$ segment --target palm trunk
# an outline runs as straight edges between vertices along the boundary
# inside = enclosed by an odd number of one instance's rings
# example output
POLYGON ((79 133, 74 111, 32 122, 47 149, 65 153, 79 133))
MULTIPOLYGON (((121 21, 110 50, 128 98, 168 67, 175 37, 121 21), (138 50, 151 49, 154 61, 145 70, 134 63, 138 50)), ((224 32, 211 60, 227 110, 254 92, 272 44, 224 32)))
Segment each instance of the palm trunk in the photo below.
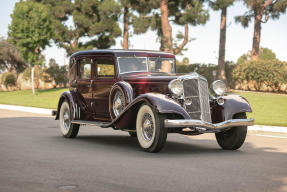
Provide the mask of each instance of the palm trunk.
POLYGON ((169 22, 168 17, 168 0, 162 0, 160 1, 161 19, 162 35, 162 39, 161 43, 164 45, 161 45, 162 49, 166 52, 173 53, 172 44, 172 29, 169 22))
POLYGON ((124 9, 124 27, 123 42, 123 47, 124 49, 128 49, 129 45, 128 44, 129 33, 128 35, 129 23, 129 10, 127 6, 125 6, 124 9))
POLYGON ((220 39, 219 50, 218 67, 218 78, 221 80, 226 81, 225 68, 225 55, 226 37, 226 21, 227 9, 225 6, 223 9, 222 7, 221 15, 220 32, 220 39))
POLYGON ((262 15, 261 11, 256 11, 255 13, 256 15, 254 21, 254 30, 253 43, 251 55, 251 59, 254 60, 258 60, 259 58, 259 49, 260 45, 261 31, 261 23, 262 15))
POLYGON ((34 64, 32 67, 31 73, 31 77, 32 89, 32 94, 35 95, 34 81, 34 64))

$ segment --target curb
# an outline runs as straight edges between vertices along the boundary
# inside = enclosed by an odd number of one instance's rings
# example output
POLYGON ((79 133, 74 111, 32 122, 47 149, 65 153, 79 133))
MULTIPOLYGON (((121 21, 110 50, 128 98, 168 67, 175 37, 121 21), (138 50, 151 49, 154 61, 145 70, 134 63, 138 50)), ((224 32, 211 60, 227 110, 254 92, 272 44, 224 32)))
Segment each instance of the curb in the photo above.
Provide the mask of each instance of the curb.
POLYGON ((249 126, 248 129, 248 131, 260 131, 267 132, 278 133, 282 133, 287 134, 287 127, 272 126, 256 125, 252 125, 254 126, 249 126))
MULTIPOLYGON (((31 107, 20 106, 10 105, 0 104, 0 109, 12 110, 17 111, 34 113, 39 114, 49 115, 51 116, 54 110, 50 109, 39 108, 31 107)), ((271 126, 257 125, 253 125, 255 126, 250 126, 248 127, 248 131, 263 132, 276 133, 280 133, 287 134, 287 127, 271 126)))
POLYGON ((52 115, 52 111, 54 110, 50 109, 39 108, 31 107, 20 106, 10 105, 0 104, 0 109, 12 110, 15 111, 28 112, 32 113, 48 115, 52 115))

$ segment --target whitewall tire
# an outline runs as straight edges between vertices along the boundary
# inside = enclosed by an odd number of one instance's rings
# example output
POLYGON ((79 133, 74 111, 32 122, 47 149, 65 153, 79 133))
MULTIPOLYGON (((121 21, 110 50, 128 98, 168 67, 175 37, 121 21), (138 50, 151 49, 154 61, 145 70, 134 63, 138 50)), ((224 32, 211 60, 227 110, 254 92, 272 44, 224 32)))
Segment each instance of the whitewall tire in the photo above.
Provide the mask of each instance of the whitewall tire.
POLYGON ((148 105, 147 104, 143 104, 140 108, 137 115, 136 124, 136 130, 138 141, 141 147, 144 151, 151 152, 159 152, 164 146, 166 142, 167 135, 167 131, 164 127, 164 116, 156 112, 148 105))
POLYGON ((80 125, 76 124, 72 124, 71 121, 72 119, 70 113, 70 109, 69 104, 65 101, 64 101, 61 106, 60 111, 59 117, 60 123, 60 130, 63 136, 67 138, 75 138, 77 136, 79 129, 80 125))

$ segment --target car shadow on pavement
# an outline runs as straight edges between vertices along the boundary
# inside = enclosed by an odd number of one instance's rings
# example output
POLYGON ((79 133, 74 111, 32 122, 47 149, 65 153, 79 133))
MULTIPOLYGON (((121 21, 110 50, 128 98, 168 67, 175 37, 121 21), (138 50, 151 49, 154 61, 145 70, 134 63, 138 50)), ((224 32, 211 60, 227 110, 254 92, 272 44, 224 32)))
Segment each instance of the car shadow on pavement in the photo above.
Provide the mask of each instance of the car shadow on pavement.
MULTIPOLYGON (((160 154, 165 154, 170 156, 175 155, 182 155, 203 154, 226 153, 242 153, 242 151, 233 151, 221 150, 217 144, 217 143, 212 140, 200 140, 192 141, 192 139, 184 139, 180 142, 181 138, 177 138, 177 135, 173 135, 173 139, 169 139, 168 137, 166 145, 160 154)), ((105 146, 105 150, 118 151, 129 151, 129 154, 136 152, 136 153, 141 152, 145 153, 141 149, 138 143, 137 139, 129 136, 121 135, 80 135, 76 138, 77 142, 85 143, 94 147, 98 148, 98 146, 105 146)))

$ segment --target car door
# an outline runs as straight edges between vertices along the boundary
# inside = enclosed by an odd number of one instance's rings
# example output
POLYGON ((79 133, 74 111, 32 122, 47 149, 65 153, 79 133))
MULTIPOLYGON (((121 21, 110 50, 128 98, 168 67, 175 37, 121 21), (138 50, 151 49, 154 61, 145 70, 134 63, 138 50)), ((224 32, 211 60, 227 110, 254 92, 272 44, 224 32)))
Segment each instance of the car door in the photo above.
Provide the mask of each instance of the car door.
POLYGON ((92 101, 92 90, 91 86, 92 80, 92 72, 93 64, 92 66, 93 61, 92 58, 86 57, 79 57, 77 61, 77 87, 78 103, 82 113, 81 118, 83 120, 89 120, 92 115, 92 109, 91 105, 92 101))
POLYGON ((94 58, 94 68, 95 78, 93 84, 93 104, 92 106, 94 114, 96 119, 106 120, 110 120, 109 107, 109 97, 110 91, 112 87, 116 81, 115 76, 115 69, 114 60, 112 56, 99 56, 94 58))

